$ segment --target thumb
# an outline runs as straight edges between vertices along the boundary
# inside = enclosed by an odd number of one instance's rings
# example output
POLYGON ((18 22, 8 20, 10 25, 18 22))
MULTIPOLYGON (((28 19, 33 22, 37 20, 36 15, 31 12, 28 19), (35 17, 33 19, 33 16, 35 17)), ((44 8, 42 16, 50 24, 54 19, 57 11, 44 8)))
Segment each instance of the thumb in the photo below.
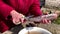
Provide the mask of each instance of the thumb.
POLYGON ((13 19, 13 23, 16 25, 20 24, 21 22, 19 20, 13 19))
POLYGON ((24 18, 21 18, 21 22, 23 23, 24 22, 24 18))

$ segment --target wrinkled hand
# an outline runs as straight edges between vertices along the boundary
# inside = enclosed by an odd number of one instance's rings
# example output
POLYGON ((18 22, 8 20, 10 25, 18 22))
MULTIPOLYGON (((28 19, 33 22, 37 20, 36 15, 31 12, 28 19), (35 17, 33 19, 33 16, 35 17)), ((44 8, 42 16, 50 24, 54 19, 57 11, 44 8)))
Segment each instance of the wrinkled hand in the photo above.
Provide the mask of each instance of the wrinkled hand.
POLYGON ((12 9, 11 14, 13 21, 14 24, 17 25, 23 22, 24 20, 24 15, 19 13, 14 10, 13 11, 12 9))

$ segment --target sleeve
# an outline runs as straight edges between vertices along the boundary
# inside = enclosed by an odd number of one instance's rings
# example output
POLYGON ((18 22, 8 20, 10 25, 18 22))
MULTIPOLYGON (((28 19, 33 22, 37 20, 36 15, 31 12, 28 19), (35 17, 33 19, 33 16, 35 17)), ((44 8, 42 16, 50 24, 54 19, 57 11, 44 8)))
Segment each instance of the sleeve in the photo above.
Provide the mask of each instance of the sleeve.
POLYGON ((1 0, 0 1, 0 15, 3 17, 5 18, 3 19, 8 18, 6 17, 11 14, 9 13, 14 9, 12 7, 6 4, 1 0))
POLYGON ((40 4, 39 0, 34 0, 32 6, 31 4, 30 10, 31 14, 38 16, 43 14, 42 13, 42 12, 40 8, 40 4))

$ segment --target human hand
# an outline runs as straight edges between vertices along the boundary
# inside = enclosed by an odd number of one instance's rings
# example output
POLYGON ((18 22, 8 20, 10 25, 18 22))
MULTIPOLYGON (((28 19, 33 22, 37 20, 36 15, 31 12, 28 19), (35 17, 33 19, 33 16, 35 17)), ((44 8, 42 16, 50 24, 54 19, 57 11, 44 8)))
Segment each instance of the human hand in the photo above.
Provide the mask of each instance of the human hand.
POLYGON ((12 10, 11 13, 12 19, 14 24, 17 25, 23 22, 24 20, 24 15, 17 12, 18 11, 12 10))
POLYGON ((44 24, 50 24, 51 22, 51 20, 46 19, 42 19, 41 23, 42 22, 44 24))

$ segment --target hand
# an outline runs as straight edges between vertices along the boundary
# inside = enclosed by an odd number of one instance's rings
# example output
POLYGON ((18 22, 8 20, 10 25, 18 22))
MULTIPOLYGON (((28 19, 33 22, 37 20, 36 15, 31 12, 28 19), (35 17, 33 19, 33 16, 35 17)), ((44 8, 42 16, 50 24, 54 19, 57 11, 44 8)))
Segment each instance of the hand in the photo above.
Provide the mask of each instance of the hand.
POLYGON ((50 20, 46 19, 42 19, 41 23, 42 22, 44 24, 50 24, 52 22, 50 20))
POLYGON ((17 25, 23 22, 24 20, 24 15, 21 14, 14 10, 13 11, 12 9, 11 14, 13 21, 14 24, 17 25))

